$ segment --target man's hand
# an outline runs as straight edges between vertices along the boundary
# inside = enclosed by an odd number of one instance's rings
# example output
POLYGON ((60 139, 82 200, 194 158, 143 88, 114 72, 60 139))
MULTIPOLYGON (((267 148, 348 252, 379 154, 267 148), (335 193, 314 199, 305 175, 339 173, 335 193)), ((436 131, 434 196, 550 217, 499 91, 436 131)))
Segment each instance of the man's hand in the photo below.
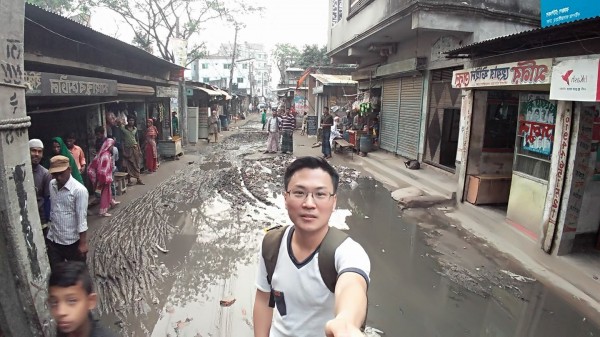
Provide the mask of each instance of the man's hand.
POLYGON ((338 318, 328 321, 325 327, 325 332, 327 337, 364 337, 364 334, 360 330, 360 329, 354 326, 347 321, 342 318, 336 317, 338 318))
POLYGON ((88 246, 86 241, 80 241, 78 249, 81 254, 85 257, 88 251, 88 246))

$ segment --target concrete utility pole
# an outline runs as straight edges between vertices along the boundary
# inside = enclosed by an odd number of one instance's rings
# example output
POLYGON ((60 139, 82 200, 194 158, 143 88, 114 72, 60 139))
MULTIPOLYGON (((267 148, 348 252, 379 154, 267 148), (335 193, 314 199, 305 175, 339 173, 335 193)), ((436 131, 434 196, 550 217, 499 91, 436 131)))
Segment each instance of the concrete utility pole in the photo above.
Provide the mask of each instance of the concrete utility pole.
POLYGON ((31 124, 25 109, 24 62, 24 19, 25 3, 21 0, 0 0, 0 136, 0 285, 0 335, 8 337, 52 336, 49 312, 45 305, 47 297, 47 278, 50 270, 38 213, 29 152, 27 129, 31 124))
POLYGON ((237 40, 238 32, 241 28, 239 23, 235 22, 235 31, 233 48, 232 53, 232 59, 230 67, 229 91, 230 94, 233 94, 232 90, 233 86, 233 82, 234 70, 236 54, 237 46, 237 40))

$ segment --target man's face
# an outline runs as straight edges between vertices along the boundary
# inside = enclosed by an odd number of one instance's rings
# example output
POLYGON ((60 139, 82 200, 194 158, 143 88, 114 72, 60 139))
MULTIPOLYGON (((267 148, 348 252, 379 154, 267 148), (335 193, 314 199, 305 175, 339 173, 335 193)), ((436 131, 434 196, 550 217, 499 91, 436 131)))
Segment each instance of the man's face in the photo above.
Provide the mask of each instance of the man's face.
POLYGON ((128 119, 128 125, 131 127, 133 127, 135 123, 135 120, 133 118, 129 118, 131 119, 128 119))
POLYGON ((52 149, 54 154, 58 155, 59 153, 60 155, 60 144, 56 142, 53 142, 52 149))
POLYGON ((51 314, 57 323, 58 329, 63 333, 68 334, 77 331, 83 327, 89 315, 89 311, 95 308, 97 300, 96 293, 87 294, 80 281, 76 285, 69 287, 64 287, 54 286, 49 288, 49 294, 48 303, 50 308, 51 314))
POLYGON ((101 132, 97 132, 95 133, 96 139, 102 139, 104 138, 104 134, 101 132))
POLYGON ((106 115, 107 124, 111 125, 112 126, 116 124, 116 117, 114 113, 112 112, 108 112, 106 115))
POLYGON ((67 138, 66 140, 66 144, 67 148, 72 149, 75 143, 75 139, 73 138, 67 138))
POLYGON ((328 109, 324 109, 323 113, 326 115, 330 114, 329 113, 329 110, 328 109))
POLYGON ((65 171, 61 172, 53 173, 52 176, 55 180, 56 179, 59 186, 64 186, 69 179, 70 178, 71 170, 72 169, 68 168, 65 171))
POLYGON ((298 229, 309 232, 315 232, 321 230, 328 225, 331 215, 336 206, 337 199, 336 195, 330 196, 333 192, 333 183, 330 175, 322 169, 306 169, 298 170, 291 178, 287 188, 289 193, 284 193, 286 209, 291 220, 298 229), (298 198, 294 196, 294 192, 302 191, 308 194, 305 199, 298 198), (313 197, 320 194, 321 199, 313 197))
POLYGON ((30 148, 30 153, 31 161, 33 165, 37 165, 40 163, 43 156, 43 149, 41 148, 30 148))

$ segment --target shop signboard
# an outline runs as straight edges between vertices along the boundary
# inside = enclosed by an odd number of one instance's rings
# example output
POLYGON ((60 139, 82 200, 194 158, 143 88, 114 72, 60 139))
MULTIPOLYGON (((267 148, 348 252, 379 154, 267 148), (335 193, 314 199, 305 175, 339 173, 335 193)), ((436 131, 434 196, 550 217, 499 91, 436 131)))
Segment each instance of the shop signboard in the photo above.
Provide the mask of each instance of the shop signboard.
POLYGON ((318 124, 317 117, 318 116, 307 116, 307 135, 311 136, 312 135, 317 135, 318 124))
POLYGON ((52 73, 38 72, 29 71, 24 73, 24 80, 27 85, 26 95, 30 96, 117 96, 117 81, 113 80, 52 73))
POLYGON ((541 23, 542 27, 546 27, 594 17, 600 16, 600 7, 596 1, 586 0, 541 0, 541 23))
POLYGON ((459 89, 473 88, 495 86, 510 86, 525 85, 546 84, 550 84, 550 75, 552 67, 552 59, 540 59, 536 60, 528 60, 510 63, 479 67, 475 68, 457 70, 453 72, 452 87, 459 89))
POLYGON ((550 98, 554 100, 576 101, 589 102, 600 102, 600 59, 577 59, 575 60, 567 60, 559 62, 555 65, 552 71, 552 77, 550 94, 550 98))
POLYGON ((173 98, 177 98, 179 93, 179 88, 175 86, 156 86, 156 97, 160 97, 164 98, 166 97, 173 98))

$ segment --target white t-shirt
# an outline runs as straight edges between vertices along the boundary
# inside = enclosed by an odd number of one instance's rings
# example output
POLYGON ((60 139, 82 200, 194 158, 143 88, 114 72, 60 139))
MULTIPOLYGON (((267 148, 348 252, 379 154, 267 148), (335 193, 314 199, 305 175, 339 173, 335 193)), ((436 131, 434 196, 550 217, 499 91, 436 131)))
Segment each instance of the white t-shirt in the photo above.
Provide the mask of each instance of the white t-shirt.
MULTIPOLYGON (((294 227, 290 226, 284 234, 280 248, 277 264, 273 275, 272 284, 273 289, 282 293, 285 304, 286 315, 282 317, 278 302, 274 310, 274 317, 270 332, 270 337, 316 337, 325 336, 324 330, 326 322, 334 318, 335 312, 335 296, 329 290, 322 279, 319 269, 318 262, 318 250, 302 262, 295 261, 291 252, 291 237, 290 233, 294 227)), ((345 272, 354 272, 364 277, 368 285, 370 269, 370 260, 364 249, 356 242, 349 237, 336 249, 335 258, 335 265, 338 275, 345 272)), ((271 290, 267 280, 267 272, 261 250, 259 254, 259 269, 256 285, 259 291, 267 292, 271 290)))

